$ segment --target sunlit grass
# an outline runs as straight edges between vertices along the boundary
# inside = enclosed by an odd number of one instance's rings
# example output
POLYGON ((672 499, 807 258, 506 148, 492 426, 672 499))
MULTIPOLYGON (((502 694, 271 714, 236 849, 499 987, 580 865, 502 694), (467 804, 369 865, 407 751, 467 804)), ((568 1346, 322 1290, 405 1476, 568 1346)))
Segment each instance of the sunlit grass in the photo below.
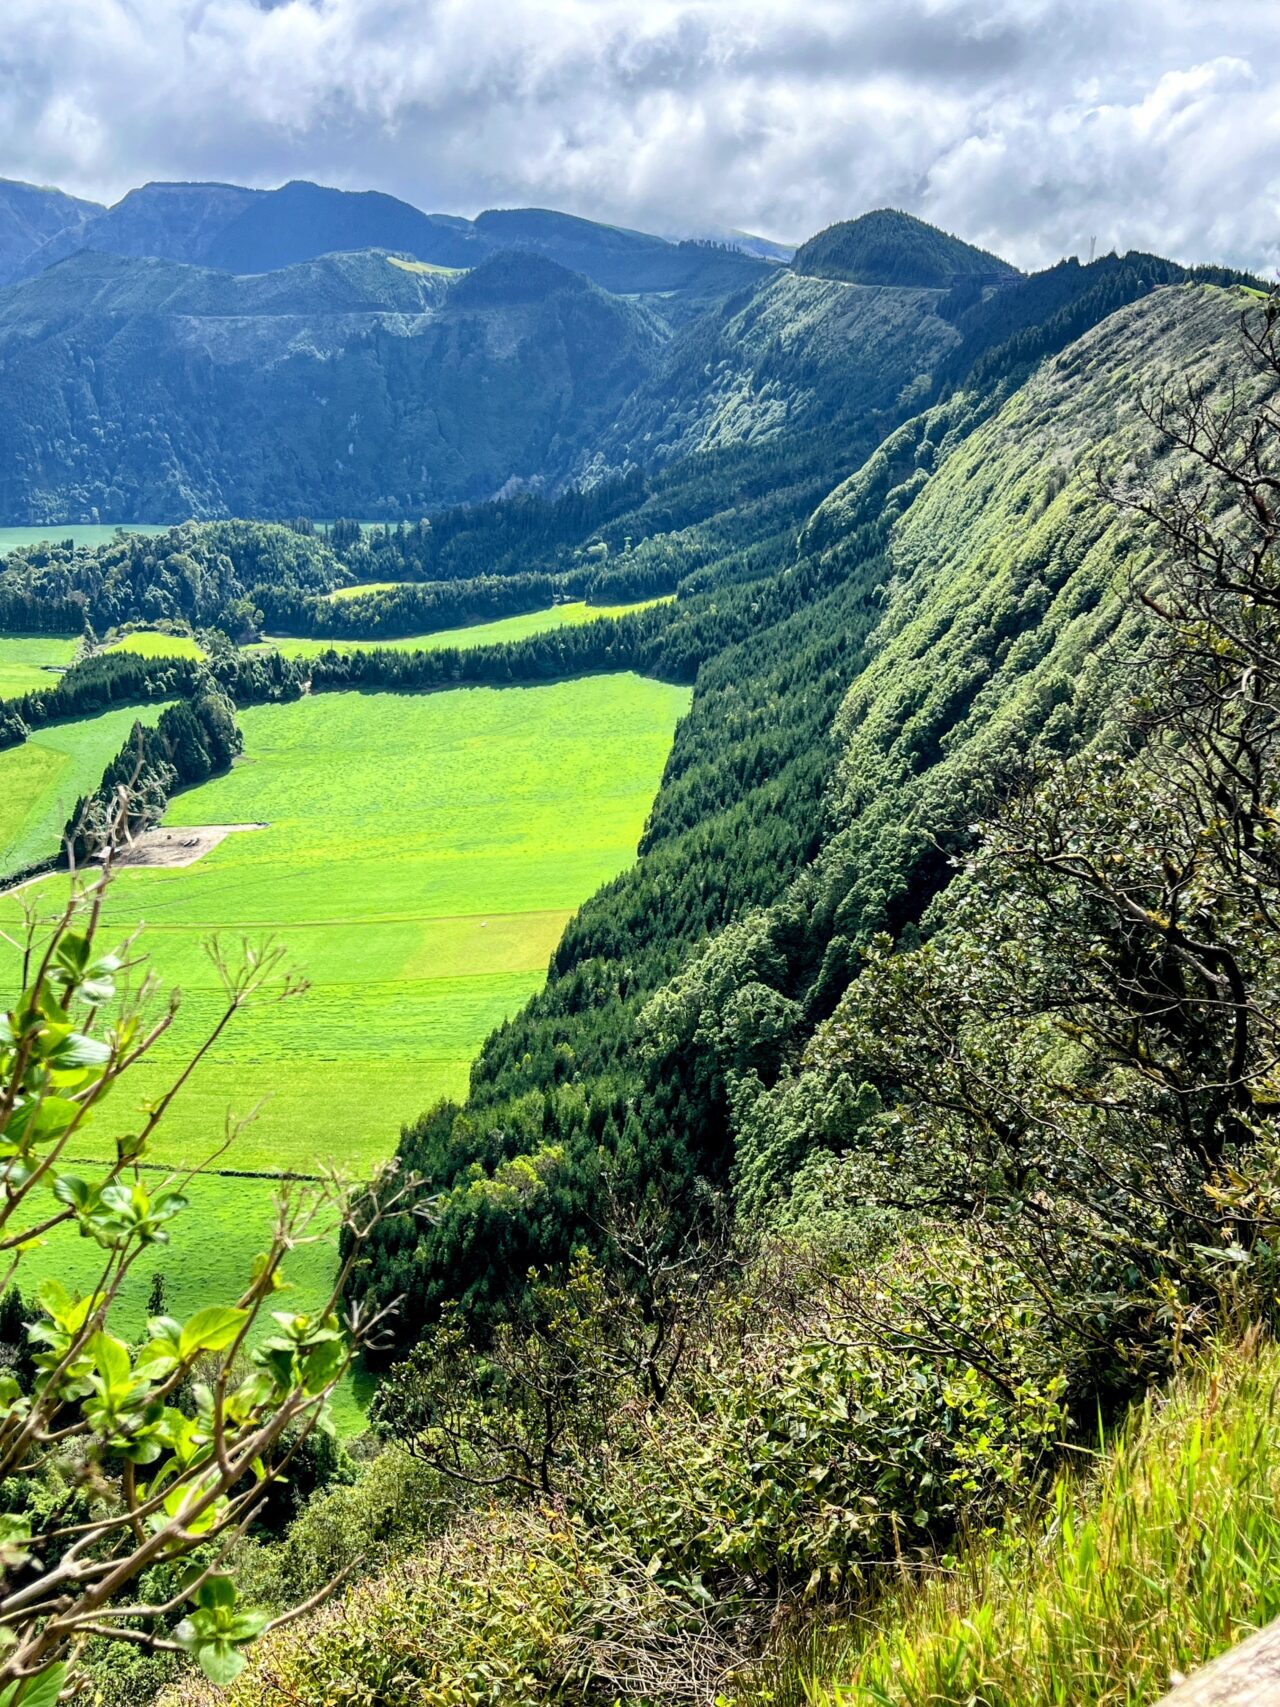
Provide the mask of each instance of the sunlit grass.
POLYGON ((96 789, 108 762, 119 752, 137 719, 153 723, 162 707, 154 704, 143 707, 114 707, 96 715, 38 728, 20 745, 0 751, 0 877, 58 853, 63 831, 80 797, 96 789))
MULTIPOLYGON (((314 657, 327 650, 345 652, 376 647, 406 651, 429 651, 447 648, 467 648, 511 642, 564 627, 575 627, 602 618, 620 617, 670 602, 669 597, 621 605, 595 605, 573 600, 544 610, 431 633, 390 639, 325 640, 269 637, 267 643, 287 657, 314 657)), ((389 584, 373 583, 340 590, 331 596, 336 598, 376 589, 389 584)))
MULTIPOLYGON (((136 1074, 130 1103, 121 1102, 83 1153, 92 1156, 136 1119, 137 1101, 203 1036, 218 1009, 218 988, 203 945, 216 932, 228 942, 280 938, 311 987, 304 996, 243 1015, 178 1098, 158 1134, 152 1160, 180 1167, 208 1156, 222 1136, 226 1111, 262 1110, 217 1166, 239 1171, 316 1173, 330 1162, 360 1174, 393 1151, 401 1128, 442 1095, 464 1095, 470 1065, 485 1036, 541 986, 551 952, 574 908, 631 861, 689 692, 630 674, 527 688, 453 690, 436 694, 332 693, 242 711, 246 755, 230 773, 175 798, 165 821, 170 826, 259 822, 267 827, 230 836, 191 867, 121 870, 111 894, 107 928, 124 934, 141 919, 154 970, 185 999, 162 1057, 136 1074)), ((152 1269, 164 1271, 169 1302, 179 1315, 239 1289, 266 1227, 273 1186, 267 1179, 202 1181, 199 1249, 147 1258, 131 1279, 125 1309, 139 1315, 152 1269)), ((24 1262, 24 1277, 51 1268, 83 1287, 92 1279, 95 1252, 82 1241, 63 1237, 24 1262)), ((332 1256, 310 1251, 296 1267, 300 1294, 314 1299, 332 1256)), ((56 905, 66 880, 60 877, 34 892, 42 906, 56 905)), ((19 897, 0 899, 0 929, 14 930, 19 897)), ((12 972, 12 952, 0 945, 0 973, 12 972)), ((32 746, 0 755, 2 768, 32 746)))
POLYGON ((73 661, 79 642, 75 637, 36 635, 0 635, 0 699, 19 697, 28 693, 52 687, 57 680, 57 672, 68 667, 73 661))
POLYGON ((1169 1399, 1152 1398, 1094 1472, 1063 1482, 1044 1513, 1016 1523, 1003 1543, 971 1553, 961 1567, 875 1611, 864 1626, 828 1630, 776 1680, 770 1699, 832 1707, 1139 1707, 1158 1701, 1174 1681, 1280 1614, 1280 1353, 1251 1346, 1221 1354, 1175 1386, 1169 1399))
POLYGON ((203 648, 189 635, 165 633, 157 630, 142 629, 130 632, 104 649, 109 653, 131 652, 146 658, 166 657, 199 659, 205 656, 203 648))

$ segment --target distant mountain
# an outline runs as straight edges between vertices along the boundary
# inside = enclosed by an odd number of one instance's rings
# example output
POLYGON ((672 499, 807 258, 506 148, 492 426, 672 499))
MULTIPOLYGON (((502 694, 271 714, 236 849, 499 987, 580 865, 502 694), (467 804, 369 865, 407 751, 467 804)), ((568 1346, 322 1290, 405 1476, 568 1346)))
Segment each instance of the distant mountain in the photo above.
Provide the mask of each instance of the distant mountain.
POLYGON ((887 285, 947 288, 963 277, 989 275, 993 282, 1018 278, 1018 270, 995 255, 960 240, 923 221, 897 210, 877 210, 855 219, 833 225, 806 242, 796 252, 791 263, 798 273, 868 285, 887 285))
POLYGON ((153 183, 129 192, 121 201, 105 211, 82 234, 66 233, 59 241, 33 256, 29 271, 37 270, 85 247, 101 252, 140 257, 152 256, 195 264, 205 264, 210 251, 227 228, 263 198, 261 192, 230 184, 153 183))
POLYGON ((261 192, 215 235, 199 259, 203 264, 240 274, 259 273, 291 266, 327 253, 379 248, 444 267, 465 268, 484 258, 487 249, 475 241, 470 223, 450 216, 424 214, 409 204, 380 192, 346 192, 295 180, 274 191, 261 192))
POLYGON ((48 245, 69 234, 72 240, 105 211, 97 204, 69 196, 57 189, 40 187, 0 178, 0 283, 12 277, 32 256, 48 245))
POLYGON ((719 240, 746 253, 755 255, 763 259, 788 264, 795 254, 795 245, 780 242, 751 233, 734 229, 724 234, 719 240))
POLYGON ((695 297, 738 290, 762 274, 766 263, 755 255, 714 245, 678 242, 545 209, 490 210, 473 221, 453 215, 428 214, 397 198, 376 192, 350 192, 296 180, 270 192, 217 183, 151 183, 133 191, 108 210, 19 184, 10 186, 15 211, 28 199, 56 197, 68 206, 61 212, 34 199, 42 218, 14 216, 14 233, 6 245, 0 223, 0 283, 31 276, 81 250, 178 261, 242 274, 271 272, 334 252, 380 249, 438 266, 466 269, 503 250, 517 248, 541 254, 618 294, 688 293, 695 297))
POLYGON ((444 504, 487 497, 513 484, 562 480, 655 369, 670 332, 649 310, 606 293, 545 257, 499 253, 461 277, 375 252, 329 256, 261 276, 244 277, 162 261, 82 253, 0 294, 0 516, 24 519, 179 520, 191 515, 420 514, 444 504))

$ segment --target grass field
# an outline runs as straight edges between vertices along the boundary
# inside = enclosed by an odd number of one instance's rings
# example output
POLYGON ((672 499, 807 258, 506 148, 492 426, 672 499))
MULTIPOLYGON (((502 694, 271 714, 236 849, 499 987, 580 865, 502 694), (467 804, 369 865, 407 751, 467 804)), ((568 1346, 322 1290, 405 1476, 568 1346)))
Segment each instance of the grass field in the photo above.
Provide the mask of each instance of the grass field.
MULTIPOLYGON (((173 800, 166 824, 265 823, 267 828, 233 835, 188 869, 122 871, 111 899, 111 921, 123 931, 142 918, 155 969, 185 993, 169 1059, 200 1036, 217 1007, 217 987, 201 945, 215 931, 227 938, 280 936, 312 987, 303 997, 245 1015, 174 1105, 156 1161, 188 1164, 214 1148, 228 1108, 243 1112, 268 1093, 271 1099, 220 1167, 308 1172, 330 1159, 359 1171, 393 1150, 400 1126, 442 1095, 464 1093, 470 1063, 485 1035, 536 991, 565 922, 584 898, 630 862, 689 692, 627 674, 528 688, 454 690, 430 695, 326 694, 244 711, 245 757, 229 774, 173 800)), ((164 1271, 170 1306, 180 1314, 238 1286, 265 1229, 273 1187, 266 1181, 217 1178, 198 1185, 207 1212, 193 1247, 139 1265, 129 1306, 139 1313, 152 1267, 164 1271)), ((27 1276, 42 1263, 84 1286, 93 1253, 78 1241, 61 1240, 23 1265, 27 1276)), ((327 1258, 311 1252, 296 1279, 316 1288, 327 1258)), ((0 929, 14 926, 17 898, 0 899, 0 929)), ((51 880, 35 894, 54 906, 65 880, 51 880)), ((100 1145, 120 1128, 103 1124, 100 1145)))
POLYGON ((115 524, 62 523, 62 524, 0 527, 0 556, 17 546, 47 543, 57 544, 71 538, 76 545, 96 546, 110 542, 118 531, 153 536, 167 532, 172 524, 125 524, 119 530, 115 524))
POLYGON ((109 760, 120 750, 137 718, 153 723, 161 708, 160 704, 143 707, 117 707, 84 719, 50 725, 33 733, 24 744, 0 752, 0 877, 58 852, 61 833, 79 797, 95 789, 109 760))
POLYGON ((73 660, 79 641, 75 638, 55 636, 0 635, 0 699, 18 697, 34 690, 52 685, 55 678, 50 670, 66 668, 73 660))
POLYGON ((154 630, 137 630, 127 634, 104 650, 109 653, 131 652, 147 658, 164 657, 199 659, 205 657, 205 652, 191 636, 179 634, 169 634, 154 630))
POLYGON ((383 581, 379 582, 358 583, 345 587, 333 589, 326 597, 331 600, 339 601, 367 594, 394 590, 400 583, 383 581))
MULTIPOLYGON (((546 609, 484 623, 419 635, 387 640, 323 640, 268 637, 268 643, 287 657, 312 657, 330 649, 341 652, 379 646, 390 649, 427 651, 454 647, 463 649, 514 641, 562 627, 578 626, 601 618, 622 616, 670 601, 665 598, 625 605, 589 605, 583 601, 568 602, 546 609)), ((372 589, 368 587, 344 589, 347 594, 372 589)))

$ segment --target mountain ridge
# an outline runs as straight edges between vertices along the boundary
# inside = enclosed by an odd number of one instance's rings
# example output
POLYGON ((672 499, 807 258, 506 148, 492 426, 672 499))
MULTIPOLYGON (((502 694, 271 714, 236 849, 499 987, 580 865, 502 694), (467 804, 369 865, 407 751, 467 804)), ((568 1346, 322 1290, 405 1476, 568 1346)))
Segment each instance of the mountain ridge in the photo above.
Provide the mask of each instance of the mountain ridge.
POLYGON ((276 270, 331 252, 380 247, 433 265, 469 267, 502 248, 528 248, 574 268, 610 290, 660 291, 686 289, 713 265, 726 282, 745 282, 777 262, 746 250, 682 242, 549 209, 488 209, 473 218, 427 213, 385 192, 339 190, 297 178, 269 191, 220 182, 154 182, 135 188, 110 207, 77 202, 59 192, 0 180, 0 284, 30 277, 83 248, 138 257, 153 256, 242 274, 276 270))

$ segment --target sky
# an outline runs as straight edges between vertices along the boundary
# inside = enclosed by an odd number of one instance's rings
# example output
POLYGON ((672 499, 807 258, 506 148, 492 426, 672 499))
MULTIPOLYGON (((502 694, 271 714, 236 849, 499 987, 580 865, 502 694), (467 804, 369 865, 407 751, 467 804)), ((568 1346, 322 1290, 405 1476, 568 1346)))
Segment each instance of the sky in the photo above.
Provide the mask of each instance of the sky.
POLYGON ((5 0, 0 49, 0 173, 110 202, 148 179, 214 179, 269 187, 292 178, 393 193, 426 210, 473 214, 488 206, 541 205, 674 235, 744 229, 791 241, 876 206, 900 206, 1031 269, 1071 254, 1144 247, 1187 262, 1220 261, 1273 273, 1280 267, 1280 0, 5 0))

